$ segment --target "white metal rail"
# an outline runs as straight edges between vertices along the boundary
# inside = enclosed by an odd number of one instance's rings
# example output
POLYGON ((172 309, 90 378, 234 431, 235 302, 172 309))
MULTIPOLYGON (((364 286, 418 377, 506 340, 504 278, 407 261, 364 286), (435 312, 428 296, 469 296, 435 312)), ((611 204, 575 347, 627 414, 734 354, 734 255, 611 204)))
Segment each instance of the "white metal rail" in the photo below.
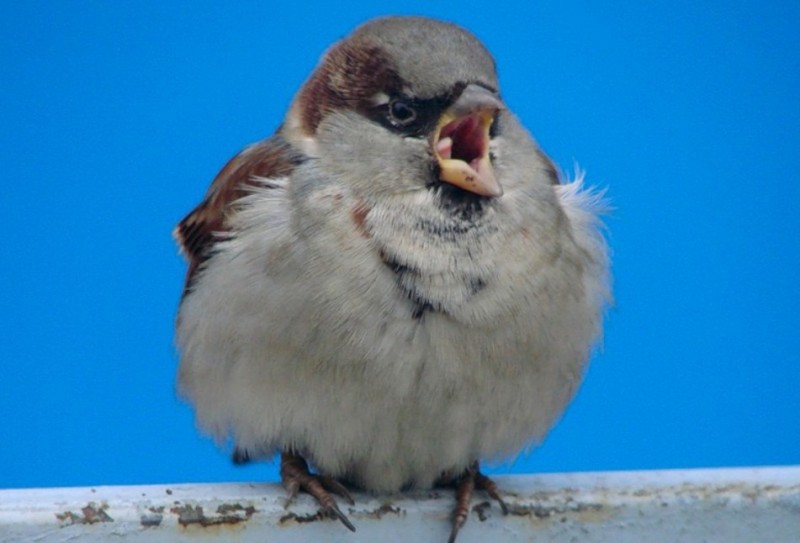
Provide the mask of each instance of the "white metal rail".
MULTIPOLYGON (((498 507, 479 493, 473 499, 472 515, 458 537, 459 543, 490 541, 593 542, 633 543, 650 542, 770 542, 800 543, 800 466, 792 467, 639 472, 622 472, 508 476, 496 478, 511 507, 511 514, 503 517, 498 507)), ((210 541, 267 542, 332 541, 348 542, 445 542, 449 531, 448 518, 453 505, 453 493, 445 489, 391 496, 356 495, 356 506, 343 508, 359 530, 352 534, 337 522, 320 516, 310 497, 302 496, 286 510, 284 490, 275 484, 185 484, 148 486, 0 490, 0 542, 46 542, 134 540, 144 542, 210 541)))

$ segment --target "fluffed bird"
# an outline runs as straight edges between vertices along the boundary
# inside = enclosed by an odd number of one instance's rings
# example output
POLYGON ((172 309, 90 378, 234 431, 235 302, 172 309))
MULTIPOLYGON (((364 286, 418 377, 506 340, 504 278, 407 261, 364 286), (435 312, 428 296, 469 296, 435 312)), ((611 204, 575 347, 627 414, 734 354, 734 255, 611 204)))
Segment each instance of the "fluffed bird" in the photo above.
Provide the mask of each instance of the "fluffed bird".
POLYGON ((604 308, 610 296, 607 250, 599 217, 602 198, 578 181, 566 182, 501 99, 494 59, 477 38, 454 24, 416 17, 389 17, 370 21, 330 48, 295 97, 279 130, 272 136, 243 150, 220 171, 203 200, 176 228, 176 236, 190 264, 177 318, 177 343, 180 350, 179 390, 194 406, 200 427, 222 441, 233 441, 235 462, 281 454, 281 478, 292 499, 300 490, 312 494, 326 513, 354 529, 332 495, 351 501, 348 486, 383 494, 450 483, 458 489, 451 530, 452 541, 466 520, 473 489, 484 490, 506 508, 494 482, 480 472, 479 461, 508 457, 543 438, 575 393, 601 328, 604 308))

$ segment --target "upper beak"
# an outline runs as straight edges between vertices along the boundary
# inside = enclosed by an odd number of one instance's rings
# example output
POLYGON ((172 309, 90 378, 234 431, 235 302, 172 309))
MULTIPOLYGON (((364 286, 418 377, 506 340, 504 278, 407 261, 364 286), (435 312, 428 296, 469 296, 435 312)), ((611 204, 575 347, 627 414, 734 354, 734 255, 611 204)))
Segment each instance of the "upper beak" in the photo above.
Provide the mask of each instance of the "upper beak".
POLYGON ((489 155, 489 131, 498 110, 503 109, 503 104, 493 92, 474 84, 470 84, 464 90, 457 100, 447 109, 437 123, 431 142, 440 170, 439 179, 462 189, 483 196, 496 197, 503 195, 503 190, 494 175, 489 155))

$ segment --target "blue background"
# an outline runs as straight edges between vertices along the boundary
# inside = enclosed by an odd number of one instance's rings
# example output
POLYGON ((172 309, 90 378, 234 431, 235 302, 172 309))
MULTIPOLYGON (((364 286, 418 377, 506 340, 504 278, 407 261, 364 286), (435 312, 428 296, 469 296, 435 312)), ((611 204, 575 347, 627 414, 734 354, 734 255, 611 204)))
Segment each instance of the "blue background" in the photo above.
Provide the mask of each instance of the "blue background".
MULTIPOLYGON (((800 463, 800 356, 798 352, 798 239, 800 192, 800 4, 789 2, 617 2, 605 6, 575 1, 527 2, 512 6, 463 0, 456 2, 403 2, 403 12, 447 18, 468 27, 486 42, 498 60, 505 99, 566 172, 579 164, 592 184, 607 188, 616 210, 608 220, 614 259, 616 305, 609 311, 605 341, 574 404, 543 447, 497 469, 535 472, 787 464, 800 463)), ((273 479, 275 465, 234 468, 212 442, 195 431, 191 409, 175 397, 172 327, 185 267, 170 236, 173 225, 198 202, 217 170, 244 145, 267 136, 277 127, 290 100, 328 45, 371 16, 395 12, 397 3, 268 3, 60 2, 4 2, 0 10, 0 156, 2 163, 0 270, 0 487, 273 479)))

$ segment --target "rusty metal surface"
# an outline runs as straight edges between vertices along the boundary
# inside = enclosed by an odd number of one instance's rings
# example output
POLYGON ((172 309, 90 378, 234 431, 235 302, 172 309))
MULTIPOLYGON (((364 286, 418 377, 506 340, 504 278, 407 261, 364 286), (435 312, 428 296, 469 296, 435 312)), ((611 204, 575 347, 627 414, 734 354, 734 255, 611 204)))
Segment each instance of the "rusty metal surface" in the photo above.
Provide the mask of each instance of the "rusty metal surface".
MULTIPOLYGON (((800 467, 771 468, 562 474, 496 478, 512 509, 506 517, 483 495, 474 496, 471 517, 459 536, 459 543, 486 541, 611 542, 800 542, 800 467)), ((284 508, 284 491, 276 484, 198 484, 186 485, 0 490, 0 541, 63 542, 131 539, 146 542, 202 541, 268 542, 325 541, 445 542, 453 497, 447 490, 387 496, 356 495, 357 505, 343 508, 359 530, 352 534, 338 523, 322 516, 309 498, 302 495, 289 509, 284 508)))

